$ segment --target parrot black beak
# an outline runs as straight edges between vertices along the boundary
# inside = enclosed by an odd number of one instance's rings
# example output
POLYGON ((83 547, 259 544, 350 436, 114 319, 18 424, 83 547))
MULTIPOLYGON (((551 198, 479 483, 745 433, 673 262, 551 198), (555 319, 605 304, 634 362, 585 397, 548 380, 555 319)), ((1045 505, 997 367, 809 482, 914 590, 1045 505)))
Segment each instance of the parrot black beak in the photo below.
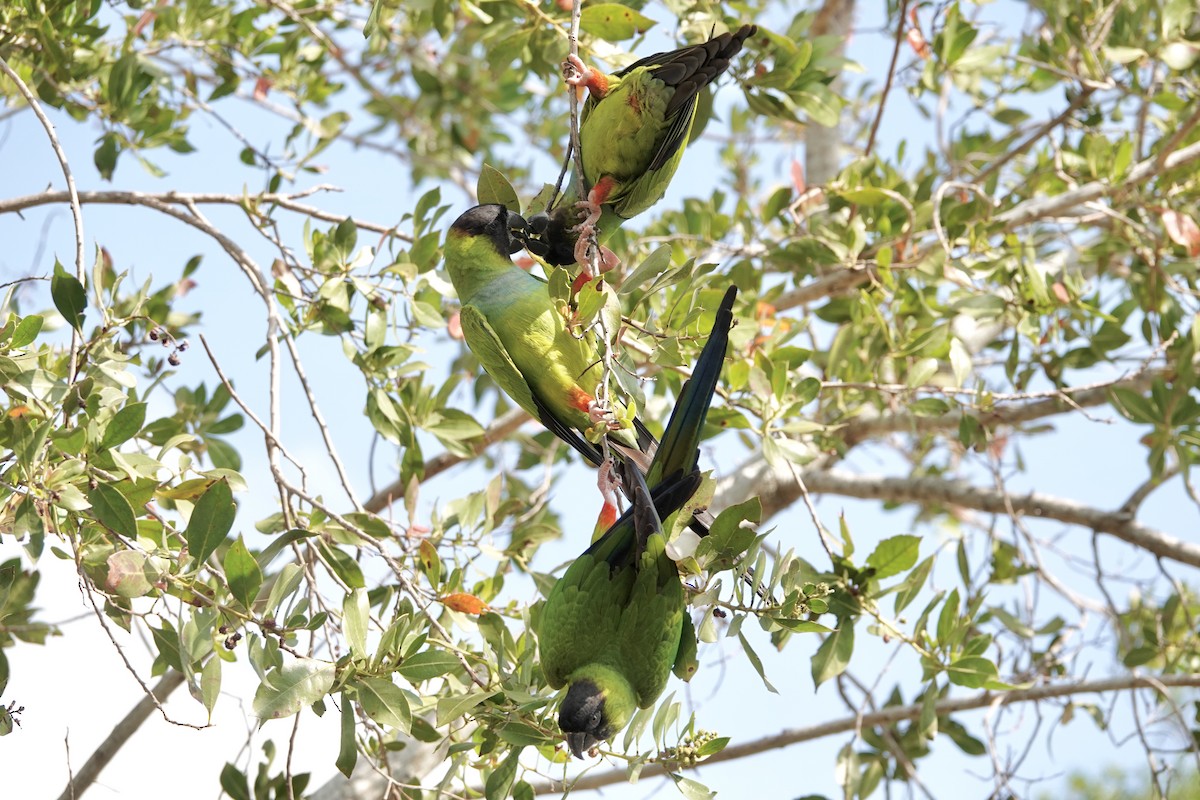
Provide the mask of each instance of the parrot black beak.
POLYGON ((579 759, 584 759, 586 755, 598 742, 596 738, 590 734, 585 732, 578 732, 574 733, 568 733, 566 737, 569 748, 574 756, 579 759))
POLYGON ((528 238, 528 232, 529 226, 527 222, 521 215, 511 211, 507 211, 507 227, 510 239, 509 248, 509 254, 513 254, 525 248, 528 238))

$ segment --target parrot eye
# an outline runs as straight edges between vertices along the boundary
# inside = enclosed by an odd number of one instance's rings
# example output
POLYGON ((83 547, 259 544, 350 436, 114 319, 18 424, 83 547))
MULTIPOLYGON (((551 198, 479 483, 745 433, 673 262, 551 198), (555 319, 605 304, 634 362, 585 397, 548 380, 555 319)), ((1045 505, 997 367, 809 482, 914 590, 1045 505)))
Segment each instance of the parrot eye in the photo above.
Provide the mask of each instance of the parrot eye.
POLYGON ((589 730, 593 730, 599 727, 602 720, 602 713, 598 711, 593 713, 589 721, 589 725, 588 726, 589 730))

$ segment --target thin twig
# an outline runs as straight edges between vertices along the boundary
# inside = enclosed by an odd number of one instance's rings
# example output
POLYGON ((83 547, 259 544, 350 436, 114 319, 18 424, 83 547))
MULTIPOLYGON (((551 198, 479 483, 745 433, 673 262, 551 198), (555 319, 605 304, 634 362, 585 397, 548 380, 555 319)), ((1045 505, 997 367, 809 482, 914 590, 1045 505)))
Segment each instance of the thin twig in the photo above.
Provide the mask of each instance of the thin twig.
POLYGON ((906 18, 909 0, 902 0, 899 11, 894 47, 876 115, 872 123, 864 153, 864 157, 869 157, 872 151, 885 109, 886 102, 892 86, 902 42, 905 38, 906 18))
MULTIPOLYGON (((481 453, 492 444, 505 439, 531 418, 529 414, 520 408, 514 408, 496 418, 472 447, 472 457, 462 456, 448 451, 425 461, 423 482, 481 453)), ((398 479, 372 495, 364 502, 363 507, 367 512, 378 513, 389 507, 395 501, 403 498, 407 487, 398 479)))
MULTIPOLYGON (((78 199, 81 204, 113 204, 155 206, 151 203, 187 205, 236 205, 251 213, 253 204, 273 205, 322 221, 339 223, 351 219, 357 228, 411 243, 412 237, 398 232, 394 227, 327 211, 296 201, 319 192, 340 192, 340 188, 327 184, 322 184, 294 193, 233 194, 225 193, 196 193, 172 191, 157 193, 117 190, 79 192, 78 199)), ((60 191, 49 191, 36 194, 0 200, 0 214, 17 212, 37 206, 69 202, 70 194, 60 191)))
MULTIPOLYGON (((54 125, 41 107, 35 95, 16 72, 12 69, 4 58, 0 56, 0 69, 17 87, 43 126, 64 175, 74 224, 76 278, 86 287, 85 268, 85 239, 82 210, 75 181, 65 153, 58 139, 54 125)), ((68 381, 74 381, 78 366, 78 357, 79 333, 72 324, 68 377, 68 381)), ((64 406, 63 415, 65 425, 71 416, 64 406)), ((97 305, 103 314, 104 309, 97 296, 97 305)), ((98 285, 95 290, 100 291, 98 285)))
POLYGON ((59 800, 73 800, 84 793, 96 780, 101 772, 130 738, 151 715, 155 708, 175 690, 184 683, 183 673, 171 669, 147 692, 113 728, 109 734, 93 752, 78 773, 69 776, 68 784, 60 795, 59 800))

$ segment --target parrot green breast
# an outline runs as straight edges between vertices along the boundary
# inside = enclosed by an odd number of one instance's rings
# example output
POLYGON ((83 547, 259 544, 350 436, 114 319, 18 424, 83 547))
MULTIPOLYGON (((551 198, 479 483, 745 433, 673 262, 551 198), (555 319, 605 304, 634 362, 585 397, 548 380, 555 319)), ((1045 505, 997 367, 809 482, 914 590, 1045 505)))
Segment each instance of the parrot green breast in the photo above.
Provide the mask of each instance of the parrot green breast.
MULTIPOLYGON (((532 392, 554 416, 571 427, 585 430, 591 424, 586 413, 578 407, 594 397, 602 374, 599 356, 588 338, 577 339, 568 332, 561 314, 553 307, 545 284, 517 267, 497 276, 463 301, 465 310, 468 306, 485 320, 532 392)), ((476 347, 481 338, 475 328, 464 325, 464 337, 477 356, 488 351, 486 346, 476 347)), ((480 355, 480 361, 490 374, 494 374, 492 360, 480 355)), ((536 409, 525 408, 537 417, 536 409)))
MULTIPOLYGON (((621 674, 632 687, 639 707, 649 707, 663 692, 679 649, 686 604, 683 589, 674 565, 665 554, 663 537, 659 533, 651 537, 637 569, 630 564, 614 568, 590 552, 580 556, 554 586, 543 608, 539 632, 540 661, 550 686, 557 689, 597 664, 608 667, 621 674)), ((625 721, 613 721, 618 729, 625 721)))
MULTIPOLYGON (((461 317, 464 339, 483 367, 509 396, 535 418, 542 418, 538 403, 565 426, 586 431, 592 424, 585 409, 595 397, 604 369, 591 337, 576 338, 567 329, 563 317, 552 304, 546 284, 497 253, 484 238, 449 235, 444 256, 448 272, 462 303, 461 317)), ((638 440, 630 428, 610 433, 610 437, 636 449, 638 440)), ((616 416, 624 416, 624 407, 614 401, 616 416)))
POLYGON ((592 187, 607 176, 615 183, 605 202, 622 218, 629 219, 649 208, 662 198, 680 162, 695 113, 695 104, 691 103, 672 117, 667 114, 668 103, 676 90, 655 77, 652 67, 640 67, 618 78, 611 76, 608 92, 603 99, 590 101, 585 108, 580 130, 584 174, 592 187), (674 144, 680 127, 686 128, 681 140, 674 144), (673 152, 663 152, 665 146, 673 152))

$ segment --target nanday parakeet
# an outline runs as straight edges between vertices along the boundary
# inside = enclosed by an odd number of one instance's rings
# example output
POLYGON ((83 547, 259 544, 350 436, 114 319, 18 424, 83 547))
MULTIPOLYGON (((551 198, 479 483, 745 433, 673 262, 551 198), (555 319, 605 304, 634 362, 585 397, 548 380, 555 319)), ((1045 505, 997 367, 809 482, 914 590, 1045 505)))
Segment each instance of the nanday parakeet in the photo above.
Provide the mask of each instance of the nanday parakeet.
MULTIPOLYGON (((575 338, 568 329, 561 313, 554 306, 545 282, 513 264, 509 256, 524 246, 526 220, 499 204, 475 206, 462 214, 449 228, 444 249, 445 265, 461 303, 460 320, 465 341, 485 370, 511 399, 596 465, 601 463, 601 450, 580 434, 605 419, 597 413, 595 397, 603 374, 602 361, 591 337, 575 338)), ((652 446, 653 438, 636 419, 626 423, 624 407, 615 401, 608 437, 611 441, 637 452, 652 446)))
MULTIPOLYGON (((731 60, 742 49, 744 41, 758 31, 755 25, 743 25, 737 31, 721 33, 705 42, 648 56, 611 75, 590 69, 576 56, 568 57, 575 74, 568 78, 568 84, 587 87, 590 93, 581 110, 579 138, 584 176, 590 191, 581 204, 590 211, 580 230, 570 229, 565 208, 544 220, 530 218, 542 241, 530 250, 554 265, 566 265, 577 261, 586 266, 586 228, 599 220, 602 243, 625 221, 650 208, 662 198, 680 163, 696 117, 699 92, 727 70, 731 60)), ((579 193, 576 175, 568 195, 579 193)))
POLYGON ((575 560, 552 588, 542 610, 539 627, 539 651, 542 668, 551 688, 568 687, 559 711, 559 725, 574 756, 580 757, 598 742, 609 739, 625 727, 637 707, 650 707, 662 693, 673 668, 678 672, 695 644, 677 566, 667 554, 661 520, 684 505, 700 483, 697 466, 699 437, 724 362, 736 288, 730 286, 717 313, 713 328, 689 381, 685 384, 644 480, 637 468, 626 469, 634 505, 597 541, 575 560))

